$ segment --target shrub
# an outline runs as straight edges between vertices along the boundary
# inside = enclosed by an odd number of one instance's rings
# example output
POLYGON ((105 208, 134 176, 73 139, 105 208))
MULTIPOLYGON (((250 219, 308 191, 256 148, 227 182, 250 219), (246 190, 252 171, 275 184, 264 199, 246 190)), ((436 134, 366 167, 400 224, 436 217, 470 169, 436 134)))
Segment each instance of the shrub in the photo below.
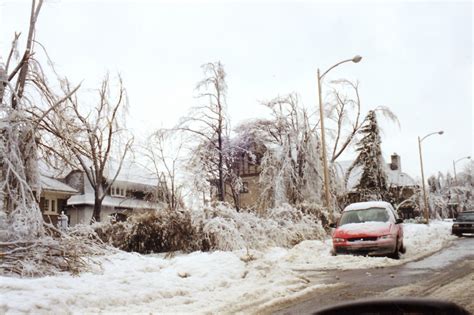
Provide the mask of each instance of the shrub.
POLYGON ((320 238, 326 234, 318 218, 314 215, 304 213, 300 210, 288 205, 270 209, 265 217, 261 217, 254 213, 244 211, 238 212, 223 202, 214 206, 210 206, 194 211, 188 210, 178 211, 164 210, 131 216, 126 222, 110 223, 100 223, 95 228, 96 232, 103 241, 124 250, 142 253, 154 253, 176 251, 182 251, 187 252, 199 250, 203 251, 216 250, 232 250, 250 248, 259 249, 271 246, 291 247, 306 239, 320 238))

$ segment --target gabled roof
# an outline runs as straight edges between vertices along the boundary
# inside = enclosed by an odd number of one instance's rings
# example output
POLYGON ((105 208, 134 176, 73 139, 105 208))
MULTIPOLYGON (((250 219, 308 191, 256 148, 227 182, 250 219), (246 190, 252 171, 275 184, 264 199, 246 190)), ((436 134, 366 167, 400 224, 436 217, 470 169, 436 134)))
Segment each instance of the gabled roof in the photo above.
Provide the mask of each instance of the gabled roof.
POLYGON ((56 179, 42 175, 40 175, 40 179, 41 189, 44 191, 48 191, 65 193, 72 194, 78 194, 79 192, 73 188, 66 184, 56 179))
MULTIPOLYGON (((387 176, 388 184, 392 186, 401 187, 413 187, 418 185, 411 176, 404 172, 399 169, 393 171, 389 166, 389 164, 384 164, 385 171, 387 176)), ((348 179, 346 188, 350 190, 354 188, 359 182, 362 174, 363 168, 360 166, 356 166, 352 171, 348 179)), ((352 165, 353 161, 343 161, 335 163, 335 167, 337 176, 342 180, 344 180, 348 169, 352 165)))

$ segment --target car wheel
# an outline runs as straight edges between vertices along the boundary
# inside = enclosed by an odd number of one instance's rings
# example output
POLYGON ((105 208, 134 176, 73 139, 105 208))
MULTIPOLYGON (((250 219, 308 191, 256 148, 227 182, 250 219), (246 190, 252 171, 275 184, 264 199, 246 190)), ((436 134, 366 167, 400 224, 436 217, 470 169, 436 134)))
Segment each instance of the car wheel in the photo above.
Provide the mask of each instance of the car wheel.
POLYGON ((403 243, 403 241, 402 241, 399 251, 400 253, 405 254, 406 252, 406 248, 403 243))
POLYGON ((397 239, 396 244, 394 252, 390 255, 389 256, 390 258, 395 259, 399 259, 400 257, 399 245, 398 238, 397 239))

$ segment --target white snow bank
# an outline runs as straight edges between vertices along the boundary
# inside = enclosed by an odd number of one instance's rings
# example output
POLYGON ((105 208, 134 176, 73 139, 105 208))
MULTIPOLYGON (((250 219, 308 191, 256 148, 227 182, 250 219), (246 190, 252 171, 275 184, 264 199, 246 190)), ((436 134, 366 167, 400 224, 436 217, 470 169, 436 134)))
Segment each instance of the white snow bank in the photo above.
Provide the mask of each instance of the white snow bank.
POLYGON ((366 268, 386 266, 404 263, 438 250, 447 244, 453 238, 450 234, 451 222, 433 222, 429 225, 405 224, 405 242, 408 252, 398 261, 387 258, 380 258, 330 255, 331 241, 305 241, 290 249, 275 247, 262 251, 251 251, 248 256, 245 250, 226 252, 219 251, 210 253, 195 252, 187 255, 181 254, 168 259, 163 255, 141 255, 123 252, 100 258, 102 269, 93 273, 85 273, 79 276, 73 276, 66 274, 35 279, 25 279, 0 277, 0 313, 15 314, 28 312, 33 314, 50 313, 58 314, 69 313, 79 314, 90 313, 220 313, 226 314, 261 309, 262 305, 270 305, 275 302, 290 299, 324 285, 309 282, 297 269, 312 270, 366 268))

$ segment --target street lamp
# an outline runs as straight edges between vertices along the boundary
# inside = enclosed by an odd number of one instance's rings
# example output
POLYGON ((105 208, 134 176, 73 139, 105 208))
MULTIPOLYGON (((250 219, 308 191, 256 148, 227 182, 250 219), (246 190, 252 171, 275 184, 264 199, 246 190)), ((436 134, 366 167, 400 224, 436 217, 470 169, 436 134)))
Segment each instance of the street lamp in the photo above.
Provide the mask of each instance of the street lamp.
POLYGON ((325 138, 324 117, 324 113, 322 101, 321 82, 323 78, 329 71, 342 64, 348 62, 352 62, 357 63, 361 61, 362 57, 357 55, 351 59, 344 60, 335 64, 329 68, 320 76, 320 68, 317 69, 318 83, 319 108, 320 112, 320 120, 321 134, 323 162, 324 176, 325 200, 325 206, 328 207, 330 206, 330 189, 328 165, 327 158, 325 138))
POLYGON ((456 185, 457 185, 457 181, 456 168, 456 164, 462 160, 467 159, 471 159, 471 156, 467 156, 462 158, 461 158, 455 161, 453 159, 453 165, 454 177, 456 185))
POLYGON ((421 146, 421 142, 428 137, 432 135, 437 134, 441 135, 445 132, 443 131, 439 131, 437 132, 433 132, 427 135, 420 139, 419 135, 418 137, 419 151, 420 163, 422 179, 422 184, 424 199, 424 212, 425 216, 426 224, 429 224, 429 216, 428 207, 427 196, 425 186, 424 173, 423 168, 422 151, 421 146))
MULTIPOLYGON (((458 184, 457 179, 456 168, 456 164, 462 160, 467 159, 471 159, 471 156, 468 156, 461 158, 455 161, 453 159, 453 165, 454 177, 455 185, 457 186, 458 184)), ((459 193, 456 193, 458 201, 457 208, 458 213, 460 208, 460 200, 459 193)))

